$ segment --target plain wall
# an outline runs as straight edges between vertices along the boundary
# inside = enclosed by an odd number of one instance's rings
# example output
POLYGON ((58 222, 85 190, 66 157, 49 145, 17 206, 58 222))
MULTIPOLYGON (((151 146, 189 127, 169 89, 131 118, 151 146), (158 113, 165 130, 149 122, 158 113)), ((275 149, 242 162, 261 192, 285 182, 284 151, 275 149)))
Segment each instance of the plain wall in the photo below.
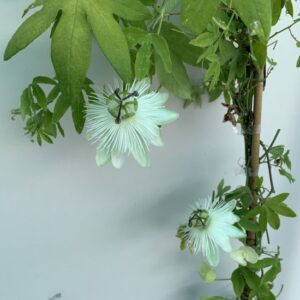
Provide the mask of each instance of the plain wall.
MULTIPOLYGON (((182 109, 182 102, 171 97, 167 105, 180 113, 180 119, 175 123, 163 128, 165 148, 151 148, 152 167, 146 169, 140 168, 132 158, 127 159, 123 169, 117 170, 110 165, 98 169, 95 164, 95 146, 90 145, 83 136, 76 135, 69 114, 63 122, 67 138, 58 138, 53 145, 38 146, 30 142, 23 132, 22 120, 11 121, 10 110, 18 106, 21 93, 35 75, 53 75, 49 52, 50 45, 47 33, 10 61, 0 63, 1 98, 0 103, 0 169, 0 300, 46 300, 60 291, 63 300, 114 300, 118 299, 135 300, 195 300, 200 296, 217 294, 231 297, 230 282, 222 281, 210 286, 204 285, 198 275, 201 256, 193 257, 188 253, 179 251, 179 240, 175 237, 177 226, 184 221, 189 206, 199 198, 208 196, 223 177, 232 187, 243 184, 244 178, 239 165, 243 158, 243 136, 235 135, 230 125, 221 123, 225 111, 219 101, 208 103, 205 99, 201 109, 182 109)), ((278 62, 278 66, 269 78, 265 95, 262 134, 263 140, 268 144, 278 128, 283 129, 279 141, 291 149, 294 176, 300 180, 299 131, 300 126, 299 109, 299 95, 300 73, 294 65, 300 52, 288 34, 282 34, 280 43, 272 55, 278 62)), ((298 294, 298 278, 300 242, 298 229, 300 224, 299 219, 285 219, 279 233, 270 232, 273 250, 280 243, 283 259, 283 272, 277 281, 277 291, 284 282, 285 287, 280 299, 289 300, 298 294)), ((31 2, 24 0, 7 1, 0 0, 0 53, 2 58, 6 44, 20 23, 22 11, 31 2)), ((89 75, 99 85, 113 82, 115 74, 96 46, 93 51, 93 61, 89 75)), ((278 192, 287 191, 291 193, 289 203, 299 215, 300 209, 298 181, 292 186, 276 172, 275 181, 278 192)), ((234 266, 226 254, 218 270, 218 278, 228 278, 234 266)), ((279 26, 287 25, 290 21, 286 18, 279 26)))

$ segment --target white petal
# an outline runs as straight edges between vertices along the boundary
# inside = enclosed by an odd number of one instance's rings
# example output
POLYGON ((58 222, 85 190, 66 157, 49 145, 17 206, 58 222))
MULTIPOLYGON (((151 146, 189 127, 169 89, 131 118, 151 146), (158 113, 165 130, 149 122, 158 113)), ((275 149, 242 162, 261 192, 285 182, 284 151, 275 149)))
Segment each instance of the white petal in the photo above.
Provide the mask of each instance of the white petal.
POLYGON ((97 151, 96 158, 96 162, 97 166, 103 166, 108 162, 109 162, 111 158, 109 153, 105 150, 104 149, 100 149, 97 151))
POLYGON ((236 200, 232 200, 226 203, 223 201, 218 203, 215 207, 216 210, 224 212, 232 212, 235 208, 237 204, 237 201, 236 200))
POLYGON ((205 255, 208 261, 211 266, 216 267, 219 263, 219 250, 214 240, 210 238, 207 235, 205 245, 205 255))
POLYGON ((216 243, 221 247, 223 251, 227 252, 231 252, 232 250, 232 246, 230 242, 230 238, 225 234, 227 233, 220 230, 218 234, 215 233, 213 236, 216 243))
POLYGON ((246 233, 240 229, 239 229, 236 227, 231 225, 225 224, 224 226, 224 230, 228 235, 230 237, 234 239, 239 239, 244 238, 246 237, 246 233))
POLYGON ((123 157, 124 156, 120 153, 115 152, 113 153, 112 153, 111 157, 113 166, 118 169, 122 168, 124 160, 123 157))
POLYGON ((150 165, 150 160, 148 151, 145 149, 136 149, 136 150, 131 152, 134 157, 137 161, 142 167, 149 167, 150 165))
POLYGON ((228 213, 223 214, 221 218, 222 218, 222 222, 225 222, 229 224, 234 224, 238 222, 239 222, 240 218, 238 216, 231 212, 226 212, 228 213))
POLYGON ((162 106, 163 105, 166 103, 169 97, 169 94, 167 93, 157 93, 157 98, 158 96, 159 102, 162 106))
POLYGON ((177 120, 179 116, 180 115, 176 112, 165 109, 161 109, 163 110, 158 111, 156 116, 155 118, 158 124, 159 125, 163 125, 171 123, 177 120))
POLYGON ((154 138, 153 137, 151 141, 152 143, 152 144, 158 147, 164 146, 164 143, 159 132, 158 131, 158 135, 154 138))

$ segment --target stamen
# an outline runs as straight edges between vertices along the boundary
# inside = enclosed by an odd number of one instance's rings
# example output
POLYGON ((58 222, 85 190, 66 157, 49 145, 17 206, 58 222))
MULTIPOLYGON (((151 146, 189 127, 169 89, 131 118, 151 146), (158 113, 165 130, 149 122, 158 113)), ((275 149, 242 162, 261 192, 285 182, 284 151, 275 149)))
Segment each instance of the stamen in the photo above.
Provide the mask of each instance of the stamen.
POLYGON ((119 100, 120 100, 118 112, 115 122, 117 123, 115 124, 120 124, 122 119, 121 117, 123 105, 123 102, 132 97, 138 97, 139 95, 140 94, 136 91, 135 91, 132 93, 123 98, 121 98, 120 94, 120 90, 118 87, 114 92, 114 93, 119 100))

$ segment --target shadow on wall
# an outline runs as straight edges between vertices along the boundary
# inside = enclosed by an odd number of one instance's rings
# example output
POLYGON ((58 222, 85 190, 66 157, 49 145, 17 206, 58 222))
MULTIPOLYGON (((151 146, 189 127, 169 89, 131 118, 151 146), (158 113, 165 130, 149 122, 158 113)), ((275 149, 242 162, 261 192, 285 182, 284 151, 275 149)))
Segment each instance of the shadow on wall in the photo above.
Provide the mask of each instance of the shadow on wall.
MULTIPOLYGON (((202 259, 201 255, 195 256, 189 255, 188 251, 184 253, 179 249, 179 241, 176 237, 176 230, 179 224, 187 221, 188 216, 190 209, 197 200, 207 197, 202 191, 207 189, 209 182, 203 178, 202 181, 198 181, 187 183, 183 182, 181 186, 177 185, 173 190, 157 199, 152 199, 156 196, 156 192, 143 198, 143 205, 131 213, 124 214, 119 221, 119 226, 126 226, 126 239, 130 238, 134 242, 147 237, 153 239, 153 248, 156 252, 157 260, 150 273, 163 277, 173 272, 179 273, 182 278, 180 283, 174 282, 174 291, 164 299, 183 300, 190 300, 199 299, 200 296, 217 295, 231 299, 232 295, 232 289, 230 281, 217 281, 214 286, 208 286, 203 282, 198 274, 198 270, 202 259), (182 285, 181 283, 189 282, 189 285, 182 285)), ((226 278, 228 272, 232 267, 221 263, 220 268, 221 272, 218 271, 219 278, 226 278)))
POLYGON ((62 294, 60 293, 58 293, 56 294, 47 300, 56 300, 62 298, 62 294))
POLYGON ((196 181, 193 183, 187 183, 183 182, 181 186, 176 186, 173 190, 157 199, 152 199, 156 197, 155 191, 152 195, 142 195, 143 205, 133 212, 124 215, 124 219, 120 219, 120 226, 126 224, 134 239, 143 236, 152 232, 162 232, 172 230, 174 231, 174 235, 179 224, 186 221, 191 208, 195 202, 199 199, 207 196, 201 194, 202 187, 204 187, 210 182, 203 182, 196 181))

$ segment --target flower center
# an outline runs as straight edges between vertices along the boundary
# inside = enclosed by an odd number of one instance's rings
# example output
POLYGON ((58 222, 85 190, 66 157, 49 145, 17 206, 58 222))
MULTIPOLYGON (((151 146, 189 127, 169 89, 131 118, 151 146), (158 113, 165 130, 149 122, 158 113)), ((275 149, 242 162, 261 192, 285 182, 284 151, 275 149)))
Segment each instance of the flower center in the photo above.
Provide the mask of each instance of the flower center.
POLYGON ((193 211, 193 212, 190 218, 189 219, 189 224, 188 222, 189 227, 191 227, 204 228, 208 226, 210 218, 208 212, 205 210, 200 209, 193 211))
POLYGON ((110 95, 107 100, 108 102, 108 110, 111 115, 115 118, 115 123, 120 124, 122 120, 125 120, 130 118, 134 116, 138 108, 138 102, 136 98, 137 96, 138 98, 139 94, 136 90, 132 93, 129 93, 126 91, 121 92, 120 89, 116 89, 114 93, 115 94, 110 95))

